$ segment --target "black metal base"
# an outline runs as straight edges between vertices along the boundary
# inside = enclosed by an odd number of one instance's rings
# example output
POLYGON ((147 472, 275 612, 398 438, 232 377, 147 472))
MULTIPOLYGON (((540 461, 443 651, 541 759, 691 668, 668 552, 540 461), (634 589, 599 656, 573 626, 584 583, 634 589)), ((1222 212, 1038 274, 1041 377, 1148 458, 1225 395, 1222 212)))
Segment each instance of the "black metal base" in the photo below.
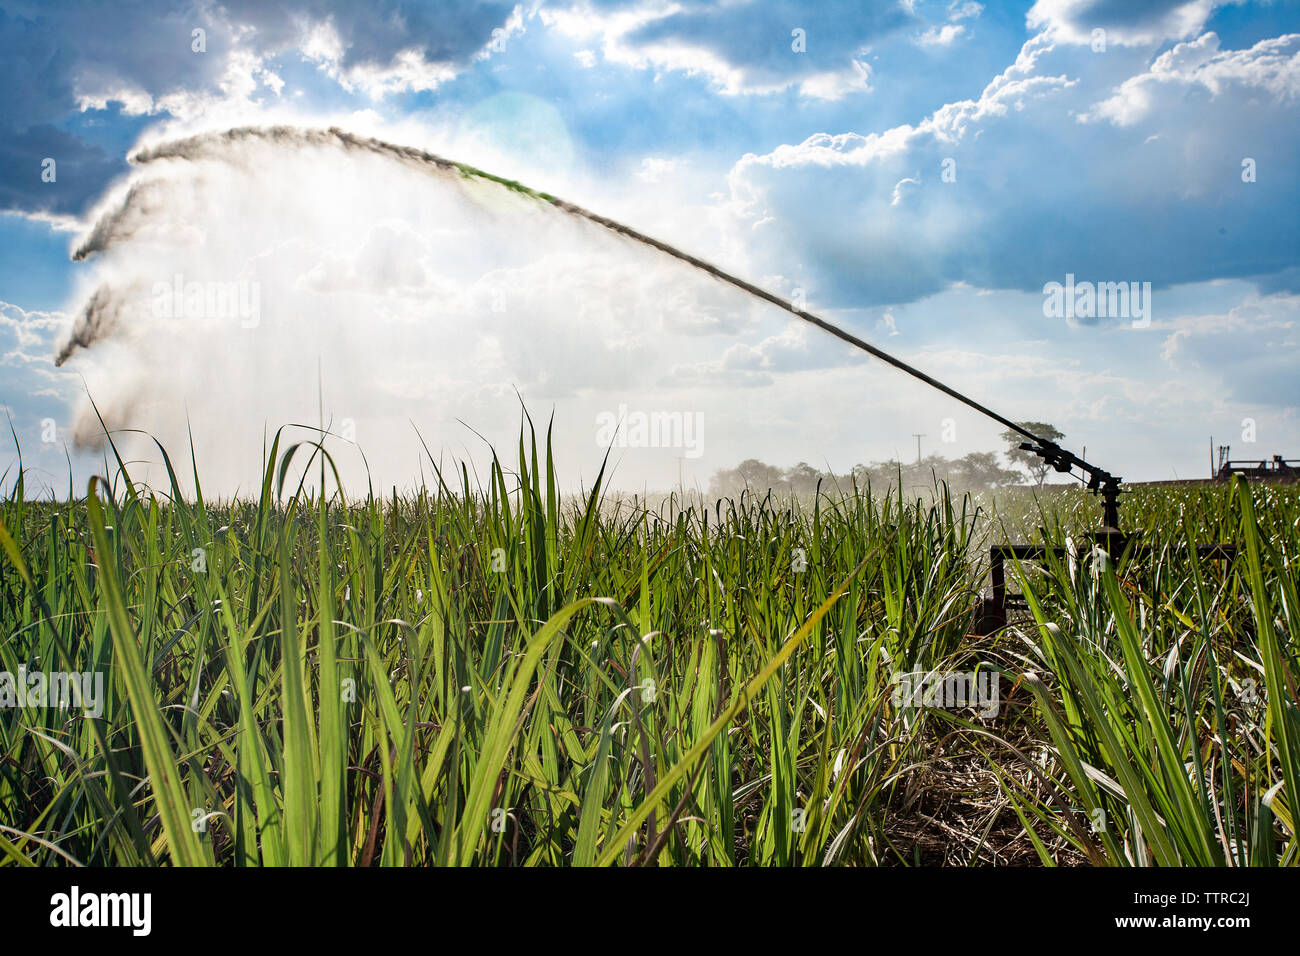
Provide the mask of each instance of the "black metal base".
MULTIPOLYGON (((990 571, 991 597, 982 600, 975 608, 970 633, 986 637, 1006 626, 1008 606, 1005 575, 1005 559, 1011 558, 1021 561, 1043 561, 1049 551, 1058 558, 1065 558, 1068 553, 1067 548, 1054 546, 1001 544, 990 547, 990 571)), ((1143 555, 1151 550, 1150 546, 1130 543, 1130 536, 1111 528, 1103 528, 1092 534, 1089 544, 1081 544, 1075 549, 1077 558, 1081 561, 1088 559, 1094 546, 1099 546, 1117 562, 1123 558, 1143 555)), ((1199 557, 1214 560, 1233 560, 1237 554, 1236 545, 1201 545, 1196 548, 1199 557)))

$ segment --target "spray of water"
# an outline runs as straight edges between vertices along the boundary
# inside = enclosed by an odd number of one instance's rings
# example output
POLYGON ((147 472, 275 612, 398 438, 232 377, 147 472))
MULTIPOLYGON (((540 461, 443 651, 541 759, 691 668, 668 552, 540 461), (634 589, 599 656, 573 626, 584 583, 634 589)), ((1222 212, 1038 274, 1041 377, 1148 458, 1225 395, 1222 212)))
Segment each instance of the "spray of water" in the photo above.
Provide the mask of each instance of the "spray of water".
MULTIPOLYGON (((323 372, 332 418, 356 419, 356 437, 380 475, 413 475, 410 465, 392 457, 380 469, 375 449, 410 448, 412 422, 436 429, 470 421, 487 436, 505 422, 504 409, 519 392, 549 405, 564 423, 598 420, 622 409, 707 410, 716 426, 696 475, 765 451, 753 438, 770 430, 753 413, 765 401, 751 388, 772 385, 771 369, 830 369, 847 363, 832 339, 802 334, 811 325, 929 384, 1010 428, 1014 424, 819 316, 679 248, 563 199, 437 154, 341 130, 266 125, 206 133, 143 147, 130 157, 138 172, 103 208, 72 254, 95 263, 92 282, 56 360, 75 364, 110 427, 136 426, 172 443, 203 434, 227 471, 213 482, 243 483, 256 465, 229 445, 257 425, 308 420, 323 372), (255 276, 269 321, 250 336, 233 333, 229 323, 158 318, 159 285, 181 314, 182 292, 195 277, 214 285, 255 276), (784 313, 797 319, 774 332, 771 318, 784 313)), ((797 422, 802 441, 843 444, 855 430, 851 417, 825 414, 843 403, 846 386, 865 398, 874 387, 845 369, 846 379, 823 373, 808 380, 794 406, 787 389, 766 401, 783 403, 774 425, 797 422)), ((684 449, 663 450, 636 480, 675 484, 684 449)), ((79 443, 96 448, 103 432, 85 402, 73 431, 79 443)), ((580 429, 565 451, 590 461, 593 444, 580 429)), ((491 441, 509 441, 507 429, 498 428, 491 441)))
MULTIPOLYGON (((570 216, 590 222, 617 235, 656 250, 751 295, 772 304, 903 371, 1032 440, 1039 440, 1019 425, 829 321, 798 308, 793 303, 664 242, 641 233, 631 227, 544 192, 427 151, 353 134, 336 126, 323 130, 288 126, 244 127, 172 141, 136 152, 131 160, 140 165, 167 159, 199 160, 219 155, 227 146, 255 140, 290 146, 337 146, 349 152, 362 152, 382 156, 436 174, 490 182, 545 203, 570 216)), ((129 232, 147 193, 133 189, 121 207, 99 221, 88 238, 76 251, 73 257, 80 259, 107 248, 117 237, 129 232)), ((96 339, 94 329, 85 321, 79 343, 83 347, 96 339)), ((67 358, 65 347, 59 362, 67 358)))
MULTIPOLYGON (((70 330, 58 343, 57 358, 81 377, 109 429, 142 429, 173 450, 195 440, 207 487, 228 493, 257 475, 262 431, 289 422, 325 423, 366 452, 336 442, 346 482, 418 482, 422 437, 455 460, 478 460, 480 434, 498 448, 516 438, 522 396, 534 413, 557 416, 556 453, 572 483, 599 464, 601 421, 620 410, 708 415, 707 461, 698 446, 616 450, 620 488, 667 487, 765 449, 736 435, 775 378, 761 360, 776 348, 797 361, 846 364, 833 346, 799 342, 779 313, 637 243, 620 241, 522 189, 426 160, 417 151, 393 152, 324 131, 279 131, 198 137, 140 151, 131 178, 106 198, 74 251, 85 261, 70 330), (231 286, 261 313, 215 314, 202 293, 231 286), (202 294, 190 303, 190 284, 202 294)), ((95 467, 104 430, 85 397, 69 422, 84 473, 95 467)), ((147 440, 126 435, 124 455, 150 458, 147 440)))

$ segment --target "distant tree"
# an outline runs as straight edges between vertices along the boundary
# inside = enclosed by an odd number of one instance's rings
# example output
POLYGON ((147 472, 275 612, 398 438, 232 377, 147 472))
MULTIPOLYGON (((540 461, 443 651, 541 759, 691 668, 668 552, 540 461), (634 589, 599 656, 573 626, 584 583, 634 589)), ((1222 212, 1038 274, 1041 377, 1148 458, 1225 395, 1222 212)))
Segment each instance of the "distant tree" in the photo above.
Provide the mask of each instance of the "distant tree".
MULTIPOLYGON (((745 460, 733 468, 717 470, 710 481, 709 494, 713 497, 735 497, 747 490, 761 496, 770 490, 776 495, 792 495, 805 500, 814 495, 820 481, 824 491, 846 490, 855 479, 861 489, 869 485, 878 493, 891 489, 904 489, 909 495, 932 487, 935 480, 947 481, 957 490, 996 488, 1019 484, 1025 479, 1022 472, 1002 467, 996 452, 974 452, 953 461, 937 454, 928 455, 920 462, 893 459, 854 465, 846 475, 838 476, 831 472, 820 470, 804 461, 785 469, 754 459, 745 460)), ((1049 425, 1029 422, 1025 427, 1045 436, 1061 434, 1049 425)))
POLYGON ((878 492, 889 487, 895 486, 899 483, 901 464, 894 460, 882 462, 873 462, 854 465, 850 472, 851 477, 862 487, 869 485, 878 492))
POLYGON ((785 473, 784 477, 792 492, 799 496, 807 496, 815 494, 818 481, 822 479, 823 474, 805 462, 801 462, 785 473))
MULTIPOLYGON (((1006 454, 1011 464, 1025 467, 1035 479, 1040 488, 1051 467, 1034 453, 1019 449, 1020 443, 1026 439, 1017 432, 1007 429, 1001 436, 1009 445, 1006 454)), ((1048 423, 1028 421, 1019 423, 1020 427, 1046 440, 1057 441, 1065 437, 1063 433, 1048 423)))
POLYGON ((995 452, 973 452, 953 462, 949 472, 951 482, 962 488, 997 488, 1020 483, 1023 477, 1020 472, 1002 467, 995 452))
POLYGON ((786 489, 785 475, 780 468, 762 462, 756 459, 748 459, 731 469, 724 469, 716 471, 710 483, 710 495, 717 497, 729 497, 738 495, 747 488, 762 495, 770 489, 781 491, 786 489))
POLYGON ((769 491, 786 492, 789 488, 785 470, 777 466, 770 465, 750 458, 738 467, 740 481, 737 490, 747 488, 760 495, 769 491))

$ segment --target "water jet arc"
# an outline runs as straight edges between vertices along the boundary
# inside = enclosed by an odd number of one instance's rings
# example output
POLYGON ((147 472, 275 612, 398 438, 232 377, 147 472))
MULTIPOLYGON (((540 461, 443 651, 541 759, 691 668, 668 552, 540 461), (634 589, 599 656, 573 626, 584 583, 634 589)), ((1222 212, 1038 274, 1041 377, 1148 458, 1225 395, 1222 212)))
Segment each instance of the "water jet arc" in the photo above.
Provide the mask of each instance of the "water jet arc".
POLYGON ((129 159, 138 165, 168 159, 195 160, 227 144, 253 141, 339 147, 345 150, 383 155, 399 161, 494 184, 539 201, 685 263, 755 297, 768 302, 943 393, 1029 440, 1020 447, 1035 453, 1059 473, 1071 473, 1078 466, 1089 490, 1103 497, 1103 533, 1119 535, 1118 490, 1121 479, 1047 440, 915 367, 825 319, 796 307, 793 303, 701 259, 625 225, 547 193, 427 151, 355 134, 336 126, 326 129, 289 126, 238 127, 170 141, 137 150, 129 159))

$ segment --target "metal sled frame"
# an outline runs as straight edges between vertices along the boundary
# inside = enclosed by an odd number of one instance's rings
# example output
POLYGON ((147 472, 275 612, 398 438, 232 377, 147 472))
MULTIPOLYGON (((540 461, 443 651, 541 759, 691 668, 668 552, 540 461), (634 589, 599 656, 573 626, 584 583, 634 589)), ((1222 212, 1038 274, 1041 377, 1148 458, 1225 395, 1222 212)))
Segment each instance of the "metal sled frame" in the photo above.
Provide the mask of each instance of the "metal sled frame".
MULTIPOLYGON (((1022 602, 1009 602, 1007 595, 1005 563, 1007 559, 1040 562, 1046 559, 1049 552, 1060 559, 1066 559, 1068 548, 1057 546, 1004 544, 993 545, 989 550, 991 595, 979 604, 972 627, 972 633, 987 636, 1006 626, 1008 608, 1028 609, 1022 602)), ((1089 558, 1095 546, 1100 546, 1118 563, 1121 559, 1144 556, 1152 550, 1150 545, 1130 544, 1127 536, 1117 532, 1102 531, 1092 535, 1090 544, 1081 544, 1075 547, 1076 557, 1081 563, 1089 558)), ((1231 561, 1236 558, 1239 549, 1234 545, 1198 545, 1195 550, 1201 559, 1231 561)), ((1187 546, 1182 544, 1177 550, 1186 550, 1187 546)))

